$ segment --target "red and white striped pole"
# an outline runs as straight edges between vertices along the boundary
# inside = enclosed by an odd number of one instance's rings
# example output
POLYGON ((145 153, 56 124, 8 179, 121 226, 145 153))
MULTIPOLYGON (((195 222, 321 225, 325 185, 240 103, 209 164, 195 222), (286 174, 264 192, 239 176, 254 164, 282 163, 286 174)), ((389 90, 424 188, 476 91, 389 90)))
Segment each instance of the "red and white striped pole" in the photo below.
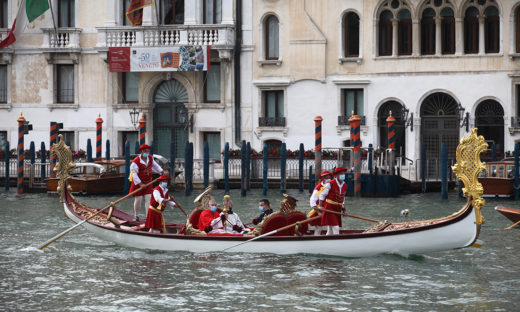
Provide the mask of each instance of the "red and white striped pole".
MULTIPOLYGON (((52 151, 53 147, 53 145, 57 143, 58 126, 58 122, 50 122, 50 144, 49 151, 52 151)), ((56 178, 56 174, 54 170, 54 169, 56 165, 56 157, 57 156, 52 153, 50 153, 50 177, 52 178, 56 178)))
POLYGON ((361 117, 358 115, 354 115, 349 118, 349 120, 351 131, 351 144, 354 148, 354 197, 361 197, 361 152, 360 129, 360 125, 361 117))
POLYGON ((18 152, 18 169, 17 190, 18 194, 23 194, 24 192, 23 186, 24 178, 24 129, 25 119, 21 113, 17 120, 18 124, 18 144, 17 148, 18 152))
POLYGON ((389 156, 388 158, 389 168, 393 174, 394 155, 395 147, 395 129, 394 125, 396 120, 392 115, 392 111, 389 111, 389 115, 387 119, 386 120, 388 127, 388 144, 389 156))
POLYGON ((321 116, 317 116, 314 118, 315 126, 315 176, 316 180, 320 177, 321 173, 322 163, 322 126, 321 128, 323 118, 321 116))
POLYGON ((99 115, 95 122, 96 122, 96 160, 101 160, 102 155, 102 126, 103 120, 100 116, 100 113, 99 115))
POLYGON ((146 128, 146 120, 144 114, 143 114, 141 118, 139 120, 139 145, 145 144, 146 128))

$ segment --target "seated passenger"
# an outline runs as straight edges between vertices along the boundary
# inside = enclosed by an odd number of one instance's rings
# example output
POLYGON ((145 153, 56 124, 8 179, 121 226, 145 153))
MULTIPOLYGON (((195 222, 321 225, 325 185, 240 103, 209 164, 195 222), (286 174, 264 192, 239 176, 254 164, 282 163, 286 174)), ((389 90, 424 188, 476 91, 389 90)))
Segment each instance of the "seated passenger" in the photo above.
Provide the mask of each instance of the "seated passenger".
POLYGON ((219 232, 238 234, 248 232, 248 231, 244 226, 237 214, 233 212, 232 207, 232 202, 229 200, 228 205, 220 215, 220 224, 217 223, 217 229, 218 225, 222 225, 222 221, 225 225, 219 232), (227 207, 227 212, 225 211, 227 207))
POLYGON ((216 218, 220 218, 220 215, 218 211, 217 213, 217 205, 216 200, 212 198, 208 203, 208 208, 201 213, 199 219, 198 226, 197 226, 199 230, 204 231, 207 233, 211 232, 213 230, 214 226, 213 222, 216 218))
POLYGON ((271 214, 273 211, 270 206, 269 200, 265 199, 262 199, 259 203, 259 209, 261 213, 259 216, 260 217, 255 218, 252 222, 255 226, 256 225, 263 221, 264 216, 271 214))

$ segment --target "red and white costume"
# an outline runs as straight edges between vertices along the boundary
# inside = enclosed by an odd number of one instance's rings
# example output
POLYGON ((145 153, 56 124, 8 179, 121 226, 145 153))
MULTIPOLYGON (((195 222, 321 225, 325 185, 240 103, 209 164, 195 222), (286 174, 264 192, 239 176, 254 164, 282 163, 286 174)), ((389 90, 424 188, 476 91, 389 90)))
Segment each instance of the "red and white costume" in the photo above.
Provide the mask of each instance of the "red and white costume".
MULTIPOLYGON (((322 181, 315 187, 309 201, 311 209, 312 208, 318 206, 319 197, 318 192, 327 184, 322 181)), ((319 219, 309 222, 309 225, 314 226, 319 226, 321 225, 321 221, 322 220, 319 219)), ((311 218, 317 216, 317 211, 313 209, 309 212, 308 217, 311 218)))
POLYGON ((212 212, 209 208, 201 212, 199 217, 198 228, 199 230, 204 231, 205 228, 209 226, 213 226, 211 222, 217 218, 220 218, 220 212, 218 211, 212 212))
MULTIPOLYGON (((340 212, 344 206, 345 199, 345 195, 347 190, 347 184, 343 181, 339 182, 337 178, 335 178, 325 185, 319 193, 319 200, 324 201, 324 209, 334 211, 340 212)), ((341 215, 331 213, 323 212, 321 223, 322 226, 337 226, 341 227, 342 225, 341 215)))
MULTIPOLYGON (((159 174, 163 171, 161 167, 155 162, 152 155, 148 155, 147 159, 142 159, 141 155, 134 158, 130 166, 130 181, 131 179, 130 193, 139 188, 141 183, 146 184, 152 181, 152 175, 154 172, 159 174)), ((149 185, 145 190, 140 191, 132 196, 143 196, 149 194, 151 194, 153 190, 153 186, 149 185)))
POLYGON ((170 196, 167 189, 161 186, 157 186, 154 190, 150 201, 150 205, 147 216, 145 226, 147 228, 158 231, 164 230, 165 222, 164 224, 163 212, 166 206, 166 205, 175 206, 175 201, 169 200, 170 196))

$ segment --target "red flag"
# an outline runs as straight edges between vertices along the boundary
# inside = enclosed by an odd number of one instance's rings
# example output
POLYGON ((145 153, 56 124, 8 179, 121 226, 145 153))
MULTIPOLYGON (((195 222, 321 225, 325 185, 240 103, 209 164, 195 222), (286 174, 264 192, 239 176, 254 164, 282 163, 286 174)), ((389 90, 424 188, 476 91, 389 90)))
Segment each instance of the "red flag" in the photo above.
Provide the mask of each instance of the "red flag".
POLYGON ((132 26, 137 26, 142 24, 142 22, 143 8, 147 6, 153 5, 153 0, 132 0, 128 8, 126 13, 126 17, 129 22, 132 26))

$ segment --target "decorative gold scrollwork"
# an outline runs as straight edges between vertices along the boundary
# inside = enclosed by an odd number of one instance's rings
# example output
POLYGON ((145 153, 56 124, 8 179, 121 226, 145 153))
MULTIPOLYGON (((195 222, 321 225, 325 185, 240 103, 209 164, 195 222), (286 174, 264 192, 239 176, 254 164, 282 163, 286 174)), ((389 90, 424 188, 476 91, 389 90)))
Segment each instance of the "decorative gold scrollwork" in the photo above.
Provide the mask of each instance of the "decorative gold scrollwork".
POLYGON ((77 167, 72 160, 72 153, 69 146, 66 145, 64 141, 63 137, 60 133, 58 136, 58 143, 53 144, 51 153, 58 157, 57 164, 54 170, 60 179, 58 182, 57 190, 60 195, 60 200, 63 204, 64 200, 64 193, 66 185, 66 181, 70 176, 71 171, 77 167))
POLYGON ((484 207, 485 201, 481 196, 483 193, 483 186, 478 180, 479 173, 487 171, 485 163, 480 161, 480 154, 487 149, 488 145, 483 136, 477 136, 477 129, 473 128, 469 137, 460 139, 461 141, 456 151, 456 155, 457 163, 452 168, 453 171, 460 180, 464 183, 464 187, 462 189, 464 195, 471 201, 474 208, 475 209, 476 219, 475 223, 478 225, 483 224, 485 220, 481 213, 481 209, 484 207))

